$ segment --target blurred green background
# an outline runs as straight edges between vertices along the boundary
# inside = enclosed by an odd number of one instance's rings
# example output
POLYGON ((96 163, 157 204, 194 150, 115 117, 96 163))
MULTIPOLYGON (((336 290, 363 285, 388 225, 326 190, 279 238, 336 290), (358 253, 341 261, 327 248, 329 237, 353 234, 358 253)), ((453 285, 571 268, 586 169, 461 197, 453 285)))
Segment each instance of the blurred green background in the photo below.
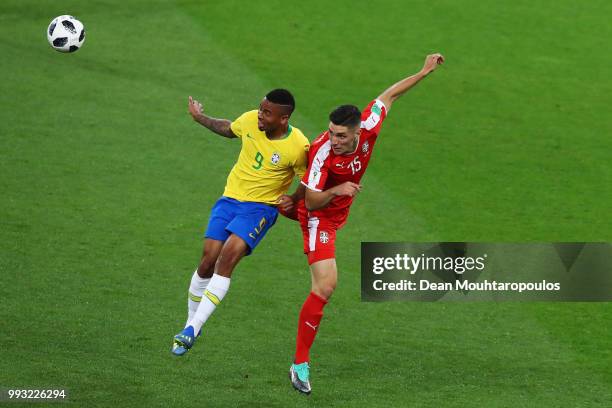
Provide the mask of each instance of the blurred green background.
POLYGON ((66 387, 73 406, 278 406, 599 407, 612 405, 612 362, 610 334, 612 310, 609 304, 551 303, 360 303, 359 250, 360 241, 612 241, 612 170, 610 49, 612 5, 603 1, 504 1, 252 2, 230 1, 2 1, 0 5, 0 172, 1 214, 0 258, 0 387, 66 387), (426 54, 440 51, 448 62, 395 104, 385 123, 361 193, 337 242, 340 283, 324 318, 312 355, 313 395, 307 399, 291 390, 286 374, 293 354, 297 315, 311 284, 298 225, 281 218, 254 254, 238 266, 228 296, 207 325, 204 336, 187 358, 175 359, 169 352, 172 337, 185 321, 188 281, 200 257, 202 232, 240 147, 239 141, 222 139, 193 123, 187 112, 187 96, 194 95, 210 115, 231 119, 255 107, 270 88, 286 87, 296 95, 297 109, 291 122, 312 139, 327 126, 327 115, 338 103, 365 105, 390 84, 419 70, 426 54), (86 25, 85 46, 75 54, 59 54, 48 46, 44 33, 53 16, 72 13, 86 25))

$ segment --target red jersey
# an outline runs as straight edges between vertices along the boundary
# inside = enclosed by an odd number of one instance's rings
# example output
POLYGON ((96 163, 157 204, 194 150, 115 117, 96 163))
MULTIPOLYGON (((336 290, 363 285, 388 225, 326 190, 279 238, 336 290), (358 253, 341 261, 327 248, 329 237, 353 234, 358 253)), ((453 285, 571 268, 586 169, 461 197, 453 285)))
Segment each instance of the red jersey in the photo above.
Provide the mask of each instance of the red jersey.
MULTIPOLYGON (((361 130, 356 151, 350 154, 342 155, 336 155, 331 147, 328 131, 326 131, 313 141, 310 148, 308 168, 301 182, 308 188, 315 191, 323 191, 348 181, 359 183, 369 163, 374 146, 382 124, 387 114, 385 105, 379 99, 372 101, 361 113, 361 130)), ((301 221, 313 217, 321 218, 332 221, 339 229, 346 221, 354 197, 344 196, 337 196, 324 208, 313 211, 307 211, 303 199, 298 205, 298 215, 301 221)))

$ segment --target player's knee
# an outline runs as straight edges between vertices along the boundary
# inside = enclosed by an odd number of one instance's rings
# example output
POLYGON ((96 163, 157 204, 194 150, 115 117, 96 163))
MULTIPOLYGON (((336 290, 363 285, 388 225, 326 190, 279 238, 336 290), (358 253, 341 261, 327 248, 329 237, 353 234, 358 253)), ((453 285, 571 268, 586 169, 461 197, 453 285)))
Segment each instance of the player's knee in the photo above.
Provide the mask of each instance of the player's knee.
POLYGON ((229 277, 234 268, 244 254, 244 251, 242 251, 237 248, 224 248, 216 263, 215 269, 217 273, 223 276, 229 277))
POLYGON ((323 282, 319 284, 314 288, 313 287, 313 292, 319 296, 327 300, 332 296, 335 290, 336 286, 336 282, 334 281, 330 281, 328 282, 323 282))
POLYGON ((235 262, 231 261, 228 256, 220 256, 215 266, 215 271, 218 275, 226 277, 231 277, 231 275, 235 266, 235 262))
POLYGON ((223 265, 224 266, 233 266, 237 263, 240 258, 240 254, 237 250, 233 249, 230 249, 223 252, 216 263, 223 265))
POLYGON ((209 278, 213 275, 217 259, 213 259, 205 254, 201 261, 200 265, 198 267, 198 275, 202 278, 209 278))

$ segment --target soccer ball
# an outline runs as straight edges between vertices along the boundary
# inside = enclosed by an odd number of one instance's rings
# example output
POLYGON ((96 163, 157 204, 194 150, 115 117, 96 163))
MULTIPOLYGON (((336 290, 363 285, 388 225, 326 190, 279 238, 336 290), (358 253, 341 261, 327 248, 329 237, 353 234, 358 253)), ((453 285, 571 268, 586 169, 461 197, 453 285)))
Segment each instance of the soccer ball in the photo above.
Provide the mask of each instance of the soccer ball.
POLYGON ((75 52, 81 47, 85 39, 85 31, 84 26, 80 21, 69 15, 62 15, 53 19, 49 25, 47 31, 47 36, 49 44, 56 50, 60 52, 75 52))

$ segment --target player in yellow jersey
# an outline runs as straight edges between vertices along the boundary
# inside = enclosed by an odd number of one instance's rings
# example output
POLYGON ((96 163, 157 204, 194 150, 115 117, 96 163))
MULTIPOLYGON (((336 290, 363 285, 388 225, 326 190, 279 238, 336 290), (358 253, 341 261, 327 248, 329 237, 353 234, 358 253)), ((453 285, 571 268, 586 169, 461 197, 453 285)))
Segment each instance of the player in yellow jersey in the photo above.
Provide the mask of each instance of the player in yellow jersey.
POLYGON ((228 177, 224 193, 213 207, 205 235, 203 254, 200 263, 191 280, 188 297, 188 319, 184 330, 174 337, 172 352, 176 355, 183 355, 192 347, 204 324, 229 289, 231 274, 242 257, 250 254, 276 220, 279 210, 290 213, 294 208, 294 204, 303 197, 304 187, 300 186, 292 196, 286 194, 294 177, 301 178, 305 172, 307 165, 308 140, 301 131, 288 123, 295 106, 294 98, 288 90, 277 89, 268 93, 261 102, 258 110, 246 112, 234 121, 212 118, 203 113, 201 104, 189 96, 189 111, 195 121, 221 136, 241 139, 242 147, 238 158, 228 177))

